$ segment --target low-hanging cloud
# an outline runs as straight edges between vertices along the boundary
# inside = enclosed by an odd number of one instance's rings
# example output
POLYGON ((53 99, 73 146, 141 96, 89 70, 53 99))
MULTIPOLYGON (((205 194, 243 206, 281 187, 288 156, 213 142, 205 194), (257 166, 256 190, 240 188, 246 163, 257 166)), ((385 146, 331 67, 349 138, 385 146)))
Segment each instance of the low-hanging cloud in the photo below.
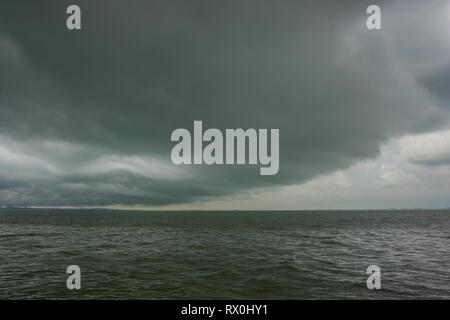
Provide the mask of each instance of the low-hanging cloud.
POLYGON ((376 156, 382 143, 395 136, 430 131, 448 122, 448 99, 442 94, 445 80, 438 72, 450 63, 445 35, 450 23, 443 15, 448 6, 445 1, 381 1, 383 30, 369 31, 365 25, 367 1, 331 1, 326 3, 314 1, 130 1, 77 1, 82 11, 82 31, 70 31, 65 28, 65 9, 70 3, 66 1, 37 1, 29 2, 5 0, 0 6, 0 202, 9 205, 83 206, 110 205, 159 205, 194 202, 250 193, 257 189, 303 183, 317 176, 348 167, 358 161, 376 156), (256 166, 173 166, 170 157, 170 133, 177 128, 191 128, 194 120, 202 120, 205 128, 280 128, 280 170, 276 176, 260 176, 256 166), (413 23, 404 17, 409 12, 423 16, 420 29, 424 37, 420 45, 408 26, 413 23))

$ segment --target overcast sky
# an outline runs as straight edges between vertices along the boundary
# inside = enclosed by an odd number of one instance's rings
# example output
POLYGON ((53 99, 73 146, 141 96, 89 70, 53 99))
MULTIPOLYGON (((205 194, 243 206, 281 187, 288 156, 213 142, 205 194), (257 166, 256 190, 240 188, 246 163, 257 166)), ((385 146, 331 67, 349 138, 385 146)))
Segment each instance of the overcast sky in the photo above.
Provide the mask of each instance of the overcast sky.
POLYGON ((104 206, 118 208, 221 209, 284 209, 435 208, 450 207, 450 2, 437 0, 423 1, 268 1, 264 0, 194 1, 35 1, 1 0, 0 5, 0 206, 104 206), (176 127, 192 130, 193 120, 202 120, 204 128, 280 128, 280 170, 276 176, 260 176, 258 166, 175 166, 171 161, 171 133, 176 127), (82 31, 69 31, 66 27, 66 7, 74 2, 82 8, 82 31), (366 9, 371 3, 380 5, 382 12, 382 30, 367 30, 366 9))

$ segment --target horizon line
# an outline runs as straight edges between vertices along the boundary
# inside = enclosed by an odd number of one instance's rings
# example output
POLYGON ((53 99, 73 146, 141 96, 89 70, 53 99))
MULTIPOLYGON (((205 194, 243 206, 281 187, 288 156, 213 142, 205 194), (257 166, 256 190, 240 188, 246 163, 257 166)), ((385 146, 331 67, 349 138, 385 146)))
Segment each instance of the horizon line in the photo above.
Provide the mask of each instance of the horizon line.
POLYGON ((0 207, 0 210, 31 210, 35 211, 48 210, 61 210, 68 211, 72 210, 89 211, 95 210, 116 211, 139 212, 277 212, 275 211, 284 212, 310 212, 333 211, 421 211, 444 210, 450 210, 450 207, 444 208, 372 208, 350 209, 231 209, 225 210, 203 209, 144 209, 118 208, 96 207, 32 207, 11 206, 7 207, 0 207))

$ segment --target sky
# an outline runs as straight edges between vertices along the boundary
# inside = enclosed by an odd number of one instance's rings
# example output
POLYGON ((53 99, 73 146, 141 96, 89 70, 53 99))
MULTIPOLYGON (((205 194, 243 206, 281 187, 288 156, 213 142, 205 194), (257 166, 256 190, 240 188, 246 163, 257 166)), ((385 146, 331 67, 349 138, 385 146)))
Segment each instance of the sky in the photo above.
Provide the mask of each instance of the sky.
POLYGON ((450 2, 437 0, 423 1, 270 1, 266 0, 150 1, 42 1, 2 0, 0 4, 0 206, 59 207, 90 207, 191 210, 314 209, 450 208, 450 2), (192 129, 194 120, 202 120, 204 128, 263 128, 280 130, 280 167, 277 175, 261 177, 258 166, 173 165, 170 156, 174 143, 170 141, 171 132, 178 128, 192 129), (66 29, 66 7, 71 4, 80 5, 82 30, 66 29), (372 3, 381 7, 381 30, 368 30, 366 9, 372 3))

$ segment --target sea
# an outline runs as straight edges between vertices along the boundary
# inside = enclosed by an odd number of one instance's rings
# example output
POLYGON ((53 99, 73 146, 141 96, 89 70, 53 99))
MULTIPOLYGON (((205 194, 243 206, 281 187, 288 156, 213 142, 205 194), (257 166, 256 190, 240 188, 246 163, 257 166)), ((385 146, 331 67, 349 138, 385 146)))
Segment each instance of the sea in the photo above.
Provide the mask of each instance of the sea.
POLYGON ((319 211, 230 211, 226 212, 192 211, 177 212, 88 210, 36 210, 0 210, 0 299, 450 299, 450 210, 319 211), (72 275, 66 271, 71 264, 80 267, 80 289, 67 289, 67 279, 72 275), (368 289, 368 266, 379 266, 379 288, 368 289))

